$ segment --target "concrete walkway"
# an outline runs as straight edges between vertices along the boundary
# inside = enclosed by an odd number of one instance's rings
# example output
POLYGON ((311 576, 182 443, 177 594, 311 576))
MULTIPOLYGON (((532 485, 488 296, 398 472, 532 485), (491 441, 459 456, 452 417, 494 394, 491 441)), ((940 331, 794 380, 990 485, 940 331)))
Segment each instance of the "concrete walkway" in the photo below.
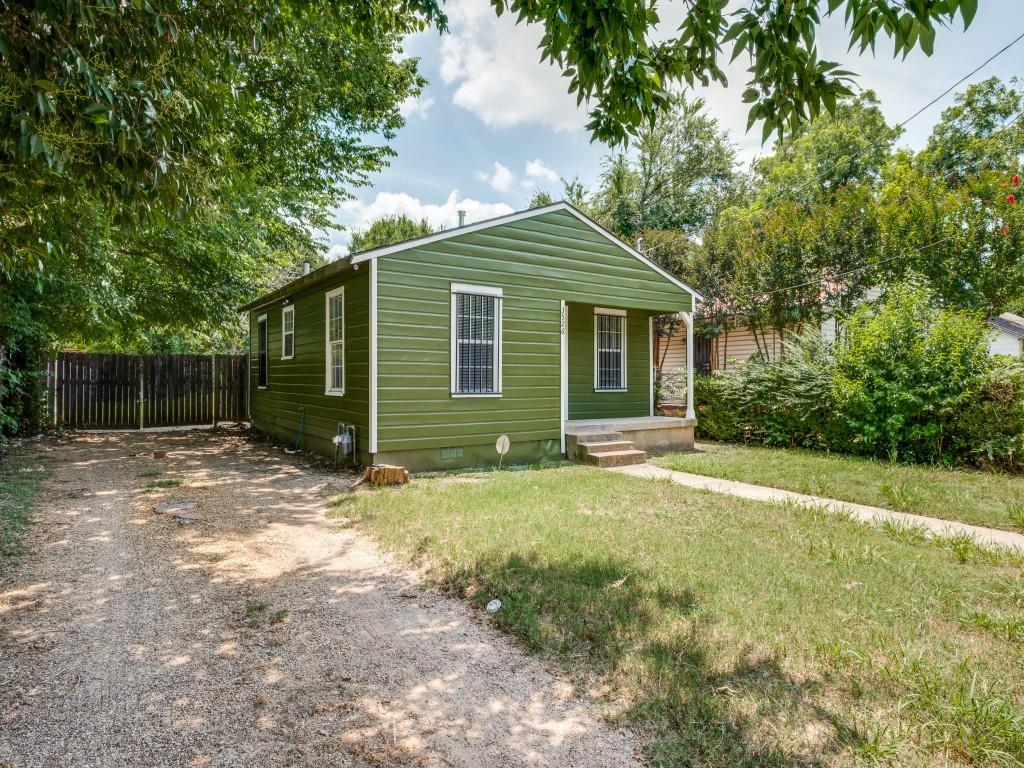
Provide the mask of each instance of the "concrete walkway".
POLYGON ((924 526, 930 535, 948 537, 963 533, 970 534, 979 545, 1015 548, 1024 552, 1024 535, 931 517, 893 511, 888 509, 804 494, 780 489, 671 470, 649 464, 615 467, 611 470, 624 474, 655 479, 667 479, 682 485, 759 501, 789 501, 809 507, 823 507, 832 511, 850 513, 853 518, 868 523, 879 523, 887 521, 913 526, 924 526))

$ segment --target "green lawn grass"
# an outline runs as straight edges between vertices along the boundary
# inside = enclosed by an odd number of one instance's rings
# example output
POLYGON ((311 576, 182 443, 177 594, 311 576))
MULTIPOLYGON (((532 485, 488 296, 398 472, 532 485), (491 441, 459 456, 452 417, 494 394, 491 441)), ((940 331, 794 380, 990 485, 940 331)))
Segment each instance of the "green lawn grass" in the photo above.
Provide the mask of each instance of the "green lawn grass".
POLYGON ((25 457, 8 454, 0 457, 0 576, 4 575, 22 551, 22 535, 30 517, 30 511, 44 471, 25 457))
POLYGON ((354 492, 337 501, 330 514, 368 530, 386 547, 422 564, 438 586, 481 607, 495 596, 504 604, 491 621, 520 638, 530 649, 560 662, 587 690, 602 691, 612 717, 639 729, 655 766, 928 765, 1021 765, 1024 743, 1024 563, 1019 557, 991 553, 965 543, 949 546, 892 526, 875 530, 813 509, 758 503, 583 467, 417 480, 408 487, 354 492))
POLYGON ((815 495, 1000 529, 1024 532, 1024 477, 970 470, 916 465, 904 465, 808 450, 756 447, 720 444, 700 444, 696 452, 668 454, 651 459, 653 463, 675 470, 769 486, 815 495))

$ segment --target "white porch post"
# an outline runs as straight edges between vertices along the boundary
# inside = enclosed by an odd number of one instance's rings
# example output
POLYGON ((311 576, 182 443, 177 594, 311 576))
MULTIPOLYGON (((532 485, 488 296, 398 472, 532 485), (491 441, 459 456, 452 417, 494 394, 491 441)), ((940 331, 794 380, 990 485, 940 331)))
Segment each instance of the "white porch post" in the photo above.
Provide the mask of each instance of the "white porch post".
POLYGON ((686 372, 687 384, 686 407, 686 419, 695 419, 694 398, 694 388, 693 384, 694 374, 694 346, 693 323, 693 316, 692 312, 683 312, 682 316, 686 326, 686 372))

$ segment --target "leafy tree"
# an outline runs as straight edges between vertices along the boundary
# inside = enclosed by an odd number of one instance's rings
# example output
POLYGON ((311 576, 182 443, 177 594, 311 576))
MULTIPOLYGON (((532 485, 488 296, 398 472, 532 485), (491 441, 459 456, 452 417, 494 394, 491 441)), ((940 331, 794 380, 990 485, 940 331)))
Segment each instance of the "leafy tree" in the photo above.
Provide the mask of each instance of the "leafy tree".
POLYGON ((563 178, 561 179, 563 186, 563 196, 565 200, 574 206, 582 210, 589 210, 588 193, 587 189, 577 176, 570 180, 563 178))
POLYGON ((391 12, 387 4, 244 2, 182 4, 165 0, 147 4, 63 2, 40 4, 7 3, 0 10, 0 127, 0 176, 4 190, 0 223, 0 269, 31 268, 82 252, 84 243, 103 228, 125 230, 153 220, 181 220, 217 205, 244 203, 249 194, 276 194, 281 213, 314 227, 326 223, 326 213, 351 185, 382 165, 390 153, 387 147, 366 145, 361 138, 374 131, 389 139, 402 121, 394 105, 420 86, 413 61, 398 58, 400 37, 423 26, 413 18, 391 12))
POLYGON ((762 356, 769 359, 775 356, 767 331, 772 330, 781 338, 794 329, 798 331, 807 323, 820 321, 822 310, 821 277, 816 256, 816 220, 799 203, 785 202, 768 209, 763 216, 733 222, 722 246, 732 248, 735 253, 728 288, 735 310, 750 325, 762 356))
POLYGON ((535 208, 553 204, 556 200, 545 190, 537 189, 532 194, 527 206, 529 208, 535 208))
POLYGON ((806 203, 829 198, 843 187, 851 184, 872 185, 878 182, 893 146, 902 131, 891 127, 886 123, 877 97, 873 91, 865 91, 857 96, 843 99, 837 104, 834 116, 825 114, 800 127, 794 135, 777 141, 773 153, 756 164, 756 170, 762 182, 762 196, 768 200, 795 200, 806 203))
POLYGON ((951 185, 962 184, 988 171, 1016 172, 1024 159, 1024 125, 1021 120, 1006 125, 1024 110, 1024 98, 1019 90, 1020 80, 1014 77, 1007 84, 994 77, 969 86, 963 93, 958 93, 952 106, 943 111, 940 121, 934 128, 920 160, 926 172, 942 175, 951 185))
POLYGON ((880 276, 885 283, 915 276, 921 277, 944 304, 995 314, 1024 301, 1024 267, 1019 256, 1024 244, 1024 210, 1006 201, 1007 191, 1001 187, 1008 182, 1005 174, 988 171, 952 188, 943 176, 922 174, 913 160, 905 155, 894 160, 887 184, 881 192, 877 210, 880 241, 877 256, 880 276))
MULTIPOLYGON (((818 325, 825 315, 849 313, 879 278, 878 264, 881 233, 874 190, 859 184, 841 187, 831 199, 808 205, 789 198, 766 206, 725 209, 716 225, 707 229, 691 260, 680 267, 680 273, 707 296, 700 313, 701 332, 716 338, 739 324, 750 326, 762 357, 774 358, 775 347, 770 341, 768 330, 783 338, 807 325, 818 325)), ((727 357, 727 349, 718 352, 727 357)))
POLYGON ((872 187, 860 184, 849 184, 838 189, 830 200, 816 204, 810 210, 813 233, 813 266, 819 279, 818 287, 823 314, 827 316, 845 316, 861 303, 868 291, 878 285, 883 274, 880 270, 882 235, 877 191, 872 187))
POLYGON ((538 189, 533 192, 528 204, 529 209, 551 204, 559 200, 564 200, 583 210, 589 210, 590 206, 588 198, 588 192, 584 184, 576 176, 572 180, 564 178, 560 179, 562 186, 562 194, 560 198, 555 198, 548 190, 538 189))
POLYGON ((659 116, 652 125, 641 129, 631 153, 618 153, 605 159, 600 185, 593 202, 595 214, 617 233, 629 239, 648 229, 674 230, 693 234, 706 226, 732 191, 735 171, 735 149, 715 119, 706 114, 703 99, 688 101, 682 96, 672 99, 671 110, 659 116))
POLYGON ((633 201, 636 195, 637 176, 624 151, 602 158, 602 172, 599 182, 599 187, 592 202, 592 206, 595 217, 606 227, 621 237, 632 240, 638 229, 637 214, 633 201))
POLYGON ((594 105, 588 127, 594 138, 614 144, 622 141, 670 107, 672 84, 727 83, 720 61, 724 46, 731 48, 731 60, 746 55, 751 65, 743 101, 750 104, 749 125, 763 119, 765 139, 775 130, 792 130, 826 110, 833 111, 839 98, 850 95, 850 73, 818 57, 816 38, 824 5, 827 14, 842 12, 849 32, 850 46, 865 51, 884 35, 894 42, 895 55, 905 55, 917 47, 931 56, 937 28, 954 22, 958 14, 968 27, 977 11, 978 0, 826 0, 753 0, 733 14, 726 0, 692 0, 675 38, 657 42, 652 34, 661 21, 656 4, 614 0, 604 3, 572 3, 561 0, 490 0, 497 13, 509 12, 522 22, 543 24, 545 30, 540 44, 542 60, 550 59, 565 70, 570 92, 594 105))
POLYGON ((364 230, 353 234, 350 249, 354 253, 385 246, 405 240, 432 234, 434 230, 426 219, 415 220, 404 214, 386 216, 376 219, 364 230))
POLYGON ((413 60, 401 58, 400 40, 435 16, 427 4, 271 2, 182 5, 165 0, 144 4, 62 2, 0 5, 0 358, 7 371, 37 367, 42 351, 56 344, 145 349, 157 336, 231 345, 239 340, 235 306, 296 273, 302 260, 316 261, 319 245, 312 232, 327 225, 333 207, 391 156, 387 146, 367 143, 367 135, 388 140, 403 122, 397 106, 422 86, 413 60))

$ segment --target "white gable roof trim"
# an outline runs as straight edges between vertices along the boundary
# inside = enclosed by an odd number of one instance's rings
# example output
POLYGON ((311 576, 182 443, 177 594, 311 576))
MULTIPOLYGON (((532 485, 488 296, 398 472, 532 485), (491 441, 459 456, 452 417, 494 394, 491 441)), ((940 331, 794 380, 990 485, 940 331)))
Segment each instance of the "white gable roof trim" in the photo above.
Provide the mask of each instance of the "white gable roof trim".
POLYGON ((354 265, 413 248, 449 239, 456 236, 467 234, 553 212, 565 211, 666 279, 690 294, 694 301, 703 301, 703 296, 671 274, 657 265, 638 251, 605 229, 567 202, 562 201, 545 206, 530 209, 490 219, 402 242, 351 255, 351 263, 354 265))

